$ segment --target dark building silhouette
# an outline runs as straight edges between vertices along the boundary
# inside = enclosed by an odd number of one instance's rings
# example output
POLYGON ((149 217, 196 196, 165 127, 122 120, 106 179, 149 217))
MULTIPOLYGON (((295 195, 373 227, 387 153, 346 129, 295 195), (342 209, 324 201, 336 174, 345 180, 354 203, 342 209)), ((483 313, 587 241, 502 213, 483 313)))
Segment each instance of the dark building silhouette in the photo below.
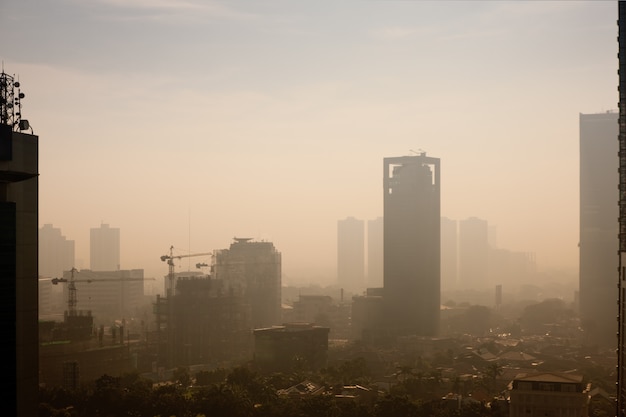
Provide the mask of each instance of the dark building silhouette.
POLYGON ((616 416, 621 417, 626 416, 626 270, 625 266, 626 246, 626 2, 618 1, 618 61, 619 65, 618 72, 619 80, 617 89, 619 98, 619 115, 618 124, 619 128, 618 139, 619 180, 618 184, 619 194, 618 204, 619 208, 618 222, 619 226, 618 239, 618 288, 619 292, 618 299, 617 363, 617 375, 616 386, 617 390, 616 411, 616 416))
POLYGON ((340 287, 353 292, 364 290, 365 284, 364 280, 365 274, 365 234, 364 221, 353 217, 349 217, 338 221, 337 226, 337 271, 338 283, 340 287))
POLYGON ((28 121, 21 118, 21 101, 25 96, 20 90, 20 84, 14 77, 2 72, 0 76, 0 275, 1 279, 0 294, 0 326, 3 330, 4 363, 6 382, 3 391, 3 410, 6 414, 20 416, 37 416, 38 379, 38 137, 33 134, 28 121))
POLYGON ((428 157, 424 153, 413 156, 384 158, 384 308, 385 320, 388 330, 398 335, 411 334, 429 336, 438 334, 440 310, 440 159, 428 157))
POLYGON ((607 347, 615 345, 616 289, 616 273, 618 265, 616 254, 618 227, 618 209, 616 192, 619 178, 617 173, 618 163, 616 156, 618 149, 618 114, 613 112, 593 114, 579 114, 580 138, 580 181, 579 294, 581 323, 586 334, 585 343, 607 347))
POLYGON ((306 323, 288 323, 284 325, 254 330, 254 362, 258 369, 264 372, 289 372, 295 369, 319 370, 327 365, 329 328, 306 323))
POLYGON ((249 238, 235 238, 235 242, 231 244, 229 249, 218 250, 215 254, 214 277, 223 280, 226 285, 237 293, 241 293, 251 309, 252 327, 258 328, 281 324, 281 253, 276 250, 273 243, 264 241, 256 242, 249 238))

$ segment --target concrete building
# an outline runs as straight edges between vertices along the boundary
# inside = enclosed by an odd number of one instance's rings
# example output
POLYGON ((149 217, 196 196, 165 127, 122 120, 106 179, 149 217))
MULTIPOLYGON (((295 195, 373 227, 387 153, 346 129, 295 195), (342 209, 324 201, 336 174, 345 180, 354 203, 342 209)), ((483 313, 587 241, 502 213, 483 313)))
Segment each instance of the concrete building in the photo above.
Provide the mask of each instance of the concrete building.
POLYGON ((615 319, 618 312, 616 305, 618 294, 616 290, 618 264, 619 259, 616 255, 618 247, 618 196, 617 192, 618 184, 618 114, 614 112, 593 114, 579 114, 580 140, 580 189, 579 266, 580 313, 582 326, 587 334, 585 342, 607 347, 615 345, 615 334, 617 330, 615 319))
POLYGON ((351 339, 356 340, 362 340, 371 341, 383 333, 384 326, 383 295, 383 288, 368 288, 364 295, 354 296, 352 302, 351 327, 351 339))
POLYGON ((39 275, 48 278, 61 277, 64 271, 68 271, 75 267, 75 241, 67 239, 62 233, 60 228, 54 228, 52 224, 44 224, 39 230, 39 275))
POLYGON ((38 404, 32 400, 38 398, 38 174, 38 137, 34 135, 28 121, 21 118, 21 101, 24 96, 20 91, 20 84, 14 77, 2 72, 0 76, 0 277, 2 277, 0 291, 0 326, 3 330, 4 340, 5 375, 8 382, 3 391, 5 413, 18 416, 37 416, 38 404))
POLYGON ((532 373, 517 375, 510 384, 508 389, 510 398, 509 405, 509 417, 516 417, 574 416, 579 417, 587 417, 590 397, 589 392, 590 387, 584 383, 582 375, 566 373, 532 373))
POLYGON ((385 322, 389 330, 399 335, 413 334, 425 336, 437 335, 439 329, 440 299, 440 159, 428 157, 423 153, 413 156, 384 158, 384 300, 385 322))
POLYGON ((464 289, 483 290, 490 287, 488 276, 489 236, 488 221, 475 217, 470 217, 459 222, 458 262, 459 288, 464 289))
POLYGON ((90 229, 90 269, 93 271, 114 271, 120 269, 120 228, 112 228, 107 224, 101 224, 100 228, 94 228, 90 229))
POLYGON ((458 224, 457 220, 441 217, 441 284, 442 290, 453 290, 457 288, 458 241, 458 224))
POLYGON ((338 284, 340 287, 352 292, 357 292, 362 291, 365 287, 365 234, 364 221, 353 217, 349 217, 338 221, 337 226, 337 270, 338 284))
POLYGON ((82 310, 89 311, 94 318, 96 323, 109 323, 116 320, 129 319, 137 316, 139 307, 149 304, 144 291, 145 278, 143 269, 135 269, 131 270, 97 271, 88 270, 66 271, 63 275, 64 281, 56 285, 63 285, 63 300, 70 300, 70 280, 74 279, 76 291, 75 295, 77 307, 82 310))
POLYGON ((368 220, 367 225, 367 287, 382 287, 383 285, 384 258, 383 254, 384 240, 383 229, 384 231, 384 222, 383 217, 377 217, 376 219, 368 220))
POLYGON ((226 285, 237 293, 241 292, 251 309, 252 328, 261 328, 281 324, 281 293, 282 271, 281 253, 277 251, 272 242, 256 242, 249 238, 235 238, 235 242, 231 244, 230 248, 216 251, 214 259, 214 278, 223 280, 226 285))
POLYGON ((289 372, 300 367, 311 370, 318 370, 327 365, 329 328, 306 323, 288 323, 284 325, 254 330, 254 363, 262 372, 289 372))

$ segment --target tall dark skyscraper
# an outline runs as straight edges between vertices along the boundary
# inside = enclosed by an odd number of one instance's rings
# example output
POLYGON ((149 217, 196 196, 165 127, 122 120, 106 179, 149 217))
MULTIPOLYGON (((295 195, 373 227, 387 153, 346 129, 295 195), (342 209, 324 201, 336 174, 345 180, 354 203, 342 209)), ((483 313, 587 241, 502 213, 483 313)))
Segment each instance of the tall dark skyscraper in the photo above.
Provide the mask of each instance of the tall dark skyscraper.
POLYGON ((618 228, 618 208, 616 191, 618 187, 618 160, 616 156, 618 149, 618 113, 609 112, 594 114, 579 114, 580 139, 580 195, 579 258, 579 288, 581 324, 586 334, 585 343, 608 347, 615 346, 616 288, 616 273, 618 266, 616 255, 618 228))
POLYGON ((39 352, 38 345, 38 137, 32 134, 28 121, 21 118, 21 101, 24 96, 20 91, 20 83, 3 71, 0 75, 0 280, 0 326, 3 330, 4 375, 7 382, 3 390, 3 410, 5 414, 19 416, 33 416, 37 414, 39 352))
POLYGON ((440 299, 440 159, 428 157, 424 153, 413 156, 384 158, 384 314, 388 329, 395 334, 437 335, 439 329, 440 299))
POLYGON ((365 230, 364 221, 353 217, 349 217, 338 221, 337 228, 337 271, 338 283, 340 287, 350 291, 362 291, 365 287, 365 230))

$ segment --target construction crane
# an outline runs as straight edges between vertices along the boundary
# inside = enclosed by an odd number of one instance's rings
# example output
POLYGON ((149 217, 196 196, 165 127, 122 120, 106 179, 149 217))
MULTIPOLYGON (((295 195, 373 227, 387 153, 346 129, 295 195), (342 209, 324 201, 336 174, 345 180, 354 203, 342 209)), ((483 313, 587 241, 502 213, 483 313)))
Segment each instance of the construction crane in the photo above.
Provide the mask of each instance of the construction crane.
MULTIPOLYGON (((174 247, 171 245, 169 255, 164 255, 160 257, 161 261, 167 262, 168 266, 168 276, 169 282, 168 289, 168 293, 172 291, 174 287, 175 269, 174 259, 178 259, 191 257, 212 255, 211 252, 204 253, 200 253, 181 255, 174 255, 173 252, 174 247)), ((196 265, 201 265, 200 263, 196 265)))
POLYGON ((60 283, 68 283, 68 315, 72 316, 76 315, 77 297, 77 289, 75 284, 78 282, 89 283, 96 281, 102 282, 119 281, 136 281, 155 280, 155 278, 134 278, 114 277, 106 278, 102 276, 98 278, 75 279, 74 274, 79 272, 73 267, 70 271, 70 279, 62 278, 52 278, 50 282, 54 285, 58 285, 60 283))

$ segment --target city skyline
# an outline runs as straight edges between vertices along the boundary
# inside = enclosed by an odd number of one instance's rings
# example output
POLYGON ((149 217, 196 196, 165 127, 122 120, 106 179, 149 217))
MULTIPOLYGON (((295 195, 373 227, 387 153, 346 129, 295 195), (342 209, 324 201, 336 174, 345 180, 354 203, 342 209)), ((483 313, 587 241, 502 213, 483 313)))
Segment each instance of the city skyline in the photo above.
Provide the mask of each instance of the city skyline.
POLYGON ((617 76, 615 6, 613 2, 425 2, 345 3, 324 7, 283 2, 248 4, 189 2, 96 2, 92 4, 24 2, 0 5, 4 68, 19 77, 24 90, 23 113, 40 137, 40 225, 51 223, 76 244, 76 257, 87 265, 89 228, 104 221, 123 230, 121 264, 127 269, 144 268, 148 277, 166 276, 168 267, 158 259, 172 246, 188 253, 209 251, 227 246, 235 236, 271 241, 282 250, 285 284, 333 283, 336 263, 336 220, 350 216, 370 220, 382 215, 380 163, 384 157, 425 151, 442 159, 442 216, 458 219, 476 216, 498 226, 500 247, 537 253, 537 266, 578 272, 578 115, 615 109, 617 76))

